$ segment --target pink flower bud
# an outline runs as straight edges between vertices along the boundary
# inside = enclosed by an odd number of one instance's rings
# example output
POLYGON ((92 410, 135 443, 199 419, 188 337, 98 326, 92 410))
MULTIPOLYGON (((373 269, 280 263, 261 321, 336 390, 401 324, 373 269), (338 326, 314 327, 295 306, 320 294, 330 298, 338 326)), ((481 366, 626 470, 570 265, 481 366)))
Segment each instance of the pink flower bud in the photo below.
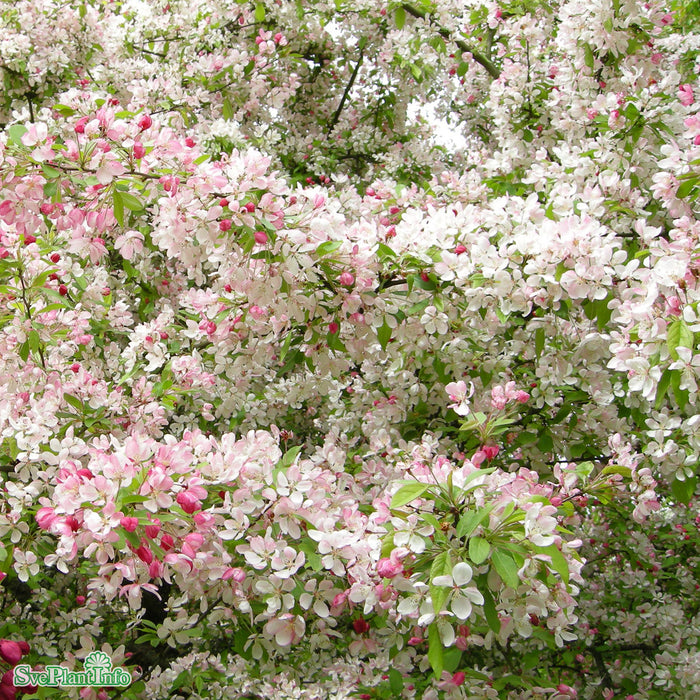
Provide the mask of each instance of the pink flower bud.
POLYGON ((151 539, 155 539, 159 534, 161 525, 159 519, 150 524, 145 526, 145 533, 147 537, 151 539))
POLYGON ((530 396, 527 392, 520 390, 516 393, 515 399, 520 403, 525 403, 529 400, 530 396))
POLYGON ((134 532, 138 525, 138 518, 129 516, 127 517, 121 517, 120 522, 121 526, 128 532, 134 532))
POLYGON ((143 114, 140 118, 138 122, 138 126, 142 131, 147 129, 152 126, 152 121, 151 117, 147 114, 143 114))
POLYGON ((500 450, 499 445, 486 445, 481 448, 487 459, 490 460, 496 457, 500 450))
POLYGON ((377 564, 377 573, 384 578, 393 578, 398 575, 403 571, 403 566, 401 562, 395 561, 390 558, 381 558, 377 564))
POLYGON ((346 271, 340 274, 339 279, 340 284, 344 286, 352 286, 355 280, 354 277, 351 273, 346 271))
POLYGON ((149 548, 142 544, 142 545, 135 550, 136 555, 145 563, 148 565, 153 561, 153 555, 149 548))
POLYGON ((190 493, 186 491, 179 493, 176 498, 177 502, 186 513, 191 514, 200 509, 201 505, 200 501, 190 493))
POLYGON ((228 568, 224 573, 222 577, 223 580, 227 580, 231 579, 237 583, 242 583, 246 578, 246 572, 242 569, 238 567, 233 568, 228 568))
POLYGON ((219 229, 224 232, 230 230, 232 226, 232 221, 229 219, 224 219, 219 222, 219 229))
POLYGON ((358 618, 353 621, 353 627, 354 631, 358 634, 364 634, 370 630, 370 626, 368 622, 362 618, 358 618))
POLYGON ((78 605, 82 605, 85 604, 86 600, 86 597, 82 595, 77 595, 75 600, 78 605))
POLYGON ((459 671, 452 676, 451 682, 456 686, 460 686, 464 683, 466 679, 466 673, 459 671))
POLYGON ((268 236, 266 232, 262 231, 256 231, 254 235, 254 238, 256 243, 261 245, 266 244, 268 240, 268 236))
POLYGON ((460 244, 455 248, 454 252, 455 254, 460 255, 466 252, 468 250, 467 249, 464 245, 460 244))
POLYGON ((140 142, 136 142, 133 146, 133 154, 134 158, 138 159, 142 159, 146 153, 145 148, 140 142))
POLYGON ((17 642, 8 640, 0 640, 0 657, 5 661, 13 666, 19 662, 22 656, 22 652, 21 648, 17 642))
POLYGON ((339 324, 333 321, 334 322, 329 323, 328 325, 328 329, 329 333, 333 335, 338 333, 339 329, 339 324))

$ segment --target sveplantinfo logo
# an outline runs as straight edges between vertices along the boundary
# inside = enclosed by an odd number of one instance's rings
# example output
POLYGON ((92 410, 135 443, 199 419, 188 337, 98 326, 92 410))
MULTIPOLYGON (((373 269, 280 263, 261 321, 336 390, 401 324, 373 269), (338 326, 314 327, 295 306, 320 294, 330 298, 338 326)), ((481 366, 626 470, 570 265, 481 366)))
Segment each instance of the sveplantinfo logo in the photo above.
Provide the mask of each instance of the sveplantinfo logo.
POLYGON ((14 667, 14 677, 13 682, 16 687, 34 686, 45 687, 73 687, 106 686, 126 687, 131 683, 132 679, 131 675, 126 669, 119 667, 112 669, 112 659, 105 653, 101 651, 97 651, 87 654, 84 663, 84 671, 74 671, 60 665, 47 665, 44 670, 33 671, 28 664, 22 664, 14 667))

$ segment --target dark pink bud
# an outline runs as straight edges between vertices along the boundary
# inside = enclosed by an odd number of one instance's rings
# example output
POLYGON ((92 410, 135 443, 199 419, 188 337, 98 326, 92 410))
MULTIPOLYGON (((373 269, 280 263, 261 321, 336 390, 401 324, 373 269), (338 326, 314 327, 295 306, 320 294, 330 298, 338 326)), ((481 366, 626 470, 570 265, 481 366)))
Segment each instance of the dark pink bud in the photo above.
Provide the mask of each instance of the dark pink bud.
POLYGON ((138 159, 142 159, 146 153, 145 148, 140 142, 136 142, 133 146, 133 154, 134 158, 138 159))
POLYGON ((144 563, 149 564, 153 561, 153 555, 149 548, 143 545, 142 545, 134 551, 137 555, 144 563))
POLYGON ((138 525, 138 520, 136 517, 132 517, 122 517, 120 521, 121 526, 128 532, 134 532, 138 525))
POLYGON ((201 505, 200 501, 190 493, 185 491, 178 494, 176 498, 177 502, 186 513, 191 514, 200 509, 201 505))
POLYGON ((358 618, 353 621, 353 627, 354 631, 358 634, 363 634, 369 631, 370 627, 369 623, 363 618, 358 618))
POLYGON ((138 126, 139 126, 141 130, 146 130, 152 126, 152 121, 151 117, 147 114, 143 114, 140 118, 138 122, 138 126))
POLYGON ((22 656, 22 651, 20 646, 17 642, 8 640, 0 640, 0 657, 8 663, 14 666, 19 662, 22 656))
POLYGON ((254 238, 257 244, 263 245, 263 244, 267 243, 268 240, 268 236, 266 232, 262 231, 256 231, 254 235, 254 238))
POLYGON ((496 457, 500 450, 499 445, 486 445, 481 448, 487 459, 491 460, 496 457))

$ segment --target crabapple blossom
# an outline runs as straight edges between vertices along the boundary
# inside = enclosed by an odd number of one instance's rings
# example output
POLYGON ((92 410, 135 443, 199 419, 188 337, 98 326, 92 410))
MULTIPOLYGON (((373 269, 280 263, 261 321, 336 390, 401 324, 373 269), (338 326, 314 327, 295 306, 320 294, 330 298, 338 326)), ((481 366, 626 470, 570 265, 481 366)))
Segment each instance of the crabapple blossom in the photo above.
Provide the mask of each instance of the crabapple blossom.
MULTIPOLYGON (((0 470, 1 663, 12 666, 28 654, 35 669, 59 659, 75 668, 96 648, 134 674, 123 700, 172 696, 313 698, 392 697, 420 700, 626 697, 686 700, 698 686, 697 519, 700 138, 697 9, 685 1, 458 3, 453 0, 392 3, 269 2, 0 0, 0 470)), ((10 670, 2 667, 1 697, 17 697, 10 670)), ((74 694, 102 698, 108 691, 87 688, 74 694)))

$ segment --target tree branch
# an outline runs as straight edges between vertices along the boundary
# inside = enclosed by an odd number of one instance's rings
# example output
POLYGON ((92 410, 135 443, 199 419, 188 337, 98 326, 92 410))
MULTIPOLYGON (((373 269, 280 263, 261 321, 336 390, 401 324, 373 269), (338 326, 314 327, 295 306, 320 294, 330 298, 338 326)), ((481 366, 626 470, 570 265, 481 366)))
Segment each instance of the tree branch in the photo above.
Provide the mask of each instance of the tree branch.
POLYGON ((363 49, 360 49, 359 57, 349 81, 341 98, 341 100, 331 120, 327 133, 330 135, 335 127, 343 110, 351 89, 352 89, 361 65, 363 61, 363 49))
MULTIPOLYGON (((476 62, 486 69, 490 76, 495 79, 499 78, 500 72, 494 63, 487 57, 474 49, 461 39, 454 39, 448 30, 438 25, 437 32, 444 38, 450 41, 454 41, 460 50, 465 53, 470 53, 476 62)), ((416 18, 422 19, 426 19, 427 13, 407 3, 403 3, 402 7, 407 13, 416 18)))

